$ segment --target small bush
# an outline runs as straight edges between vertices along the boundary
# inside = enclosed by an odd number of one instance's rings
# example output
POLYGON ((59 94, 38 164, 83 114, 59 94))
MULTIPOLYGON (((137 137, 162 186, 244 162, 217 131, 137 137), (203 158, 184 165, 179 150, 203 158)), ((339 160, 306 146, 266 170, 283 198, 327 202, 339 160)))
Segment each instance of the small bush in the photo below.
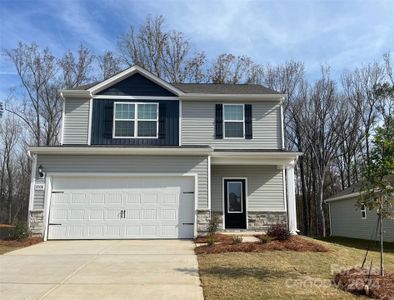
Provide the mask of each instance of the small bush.
POLYGON ((215 243, 215 237, 213 235, 209 235, 207 238, 207 245, 209 246, 213 246, 215 243))
POLYGON ((262 244, 266 244, 272 241, 272 238, 270 236, 266 235, 260 235, 262 236, 258 236, 258 237, 260 240, 262 244))
POLYGON ((242 243, 243 239, 242 236, 238 235, 234 235, 233 237, 232 235, 232 243, 234 244, 238 244, 242 243))
POLYGON ((213 235, 213 234, 217 233, 217 232, 219 228, 219 224, 220 220, 218 215, 216 214, 212 214, 210 220, 208 227, 208 231, 209 235, 213 235))
POLYGON ((288 240, 290 237, 291 236, 289 231, 286 227, 285 225, 279 224, 275 224, 270 227, 267 233, 267 235, 278 240, 283 241, 288 240))
POLYGON ((27 238, 30 236, 30 232, 27 223, 23 222, 18 222, 20 223, 17 223, 11 234, 11 236, 10 238, 14 240, 22 240, 27 238))

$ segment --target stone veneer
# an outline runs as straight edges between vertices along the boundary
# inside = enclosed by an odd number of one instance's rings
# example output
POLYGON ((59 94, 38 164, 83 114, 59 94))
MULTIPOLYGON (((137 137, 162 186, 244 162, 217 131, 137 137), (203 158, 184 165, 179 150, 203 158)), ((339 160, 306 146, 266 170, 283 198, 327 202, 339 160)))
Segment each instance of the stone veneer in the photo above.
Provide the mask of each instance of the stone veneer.
POLYGON ((30 211, 29 214, 29 226, 30 230, 33 235, 43 235, 44 229, 44 212, 42 211, 30 211))
MULTIPOLYGON (((270 226, 276 224, 287 224, 287 212, 248 212, 248 231, 267 231, 270 226)), ((211 216, 211 212, 206 210, 197 210, 197 230, 198 234, 203 234, 207 233, 210 220, 211 216)), ((219 216, 219 231, 223 231, 223 216, 221 212, 212 212, 212 214, 215 214, 219 216)))
POLYGON ((248 214, 248 230, 259 231, 267 231, 267 230, 271 225, 278 224, 282 224, 286 225, 287 223, 287 213, 285 212, 253 212, 249 211, 248 214))

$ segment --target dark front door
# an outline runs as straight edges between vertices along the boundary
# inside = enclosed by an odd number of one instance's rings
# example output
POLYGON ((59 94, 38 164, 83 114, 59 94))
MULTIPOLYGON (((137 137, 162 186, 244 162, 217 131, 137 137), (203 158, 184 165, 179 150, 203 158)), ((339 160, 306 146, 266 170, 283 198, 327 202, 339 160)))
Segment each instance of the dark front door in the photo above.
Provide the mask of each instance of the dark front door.
POLYGON ((225 228, 228 229, 234 228, 235 229, 246 229, 246 202, 245 179, 224 179, 224 197, 225 219, 225 228))

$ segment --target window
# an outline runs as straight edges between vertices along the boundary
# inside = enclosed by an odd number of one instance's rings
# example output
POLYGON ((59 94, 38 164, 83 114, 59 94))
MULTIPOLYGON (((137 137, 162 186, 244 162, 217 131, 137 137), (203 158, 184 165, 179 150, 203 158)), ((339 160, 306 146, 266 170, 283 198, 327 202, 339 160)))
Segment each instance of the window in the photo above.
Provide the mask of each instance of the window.
POLYGON ((223 106, 224 112, 223 116, 224 128, 224 138, 244 138, 245 129, 244 122, 244 104, 227 104, 223 106))
POLYGON ((242 186, 242 182, 227 182, 227 207, 228 213, 242 213, 243 211, 243 198, 242 200, 243 195, 242 186))
POLYGON ((113 134, 113 138, 157 138, 158 130, 158 103, 138 103, 118 102, 114 102, 114 115, 113 134))
POLYGON ((361 215, 362 219, 366 219, 367 217, 366 211, 366 207, 367 206, 363 205, 361 207, 361 215))

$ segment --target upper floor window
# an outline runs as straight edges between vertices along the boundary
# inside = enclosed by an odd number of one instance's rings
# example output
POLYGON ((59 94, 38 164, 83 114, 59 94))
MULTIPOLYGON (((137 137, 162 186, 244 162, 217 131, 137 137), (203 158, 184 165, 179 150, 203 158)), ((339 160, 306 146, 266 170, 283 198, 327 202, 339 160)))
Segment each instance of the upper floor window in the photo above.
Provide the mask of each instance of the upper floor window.
POLYGON ((119 102, 115 102, 114 105, 113 138, 158 138, 158 103, 139 103, 119 102))
POLYGON ((366 219, 367 217, 366 207, 367 206, 363 205, 361 207, 361 215, 362 219, 366 219))
POLYGON ((245 130, 244 105, 242 104, 225 104, 223 106, 224 112, 223 116, 224 128, 224 138, 244 138, 245 134, 245 130))

